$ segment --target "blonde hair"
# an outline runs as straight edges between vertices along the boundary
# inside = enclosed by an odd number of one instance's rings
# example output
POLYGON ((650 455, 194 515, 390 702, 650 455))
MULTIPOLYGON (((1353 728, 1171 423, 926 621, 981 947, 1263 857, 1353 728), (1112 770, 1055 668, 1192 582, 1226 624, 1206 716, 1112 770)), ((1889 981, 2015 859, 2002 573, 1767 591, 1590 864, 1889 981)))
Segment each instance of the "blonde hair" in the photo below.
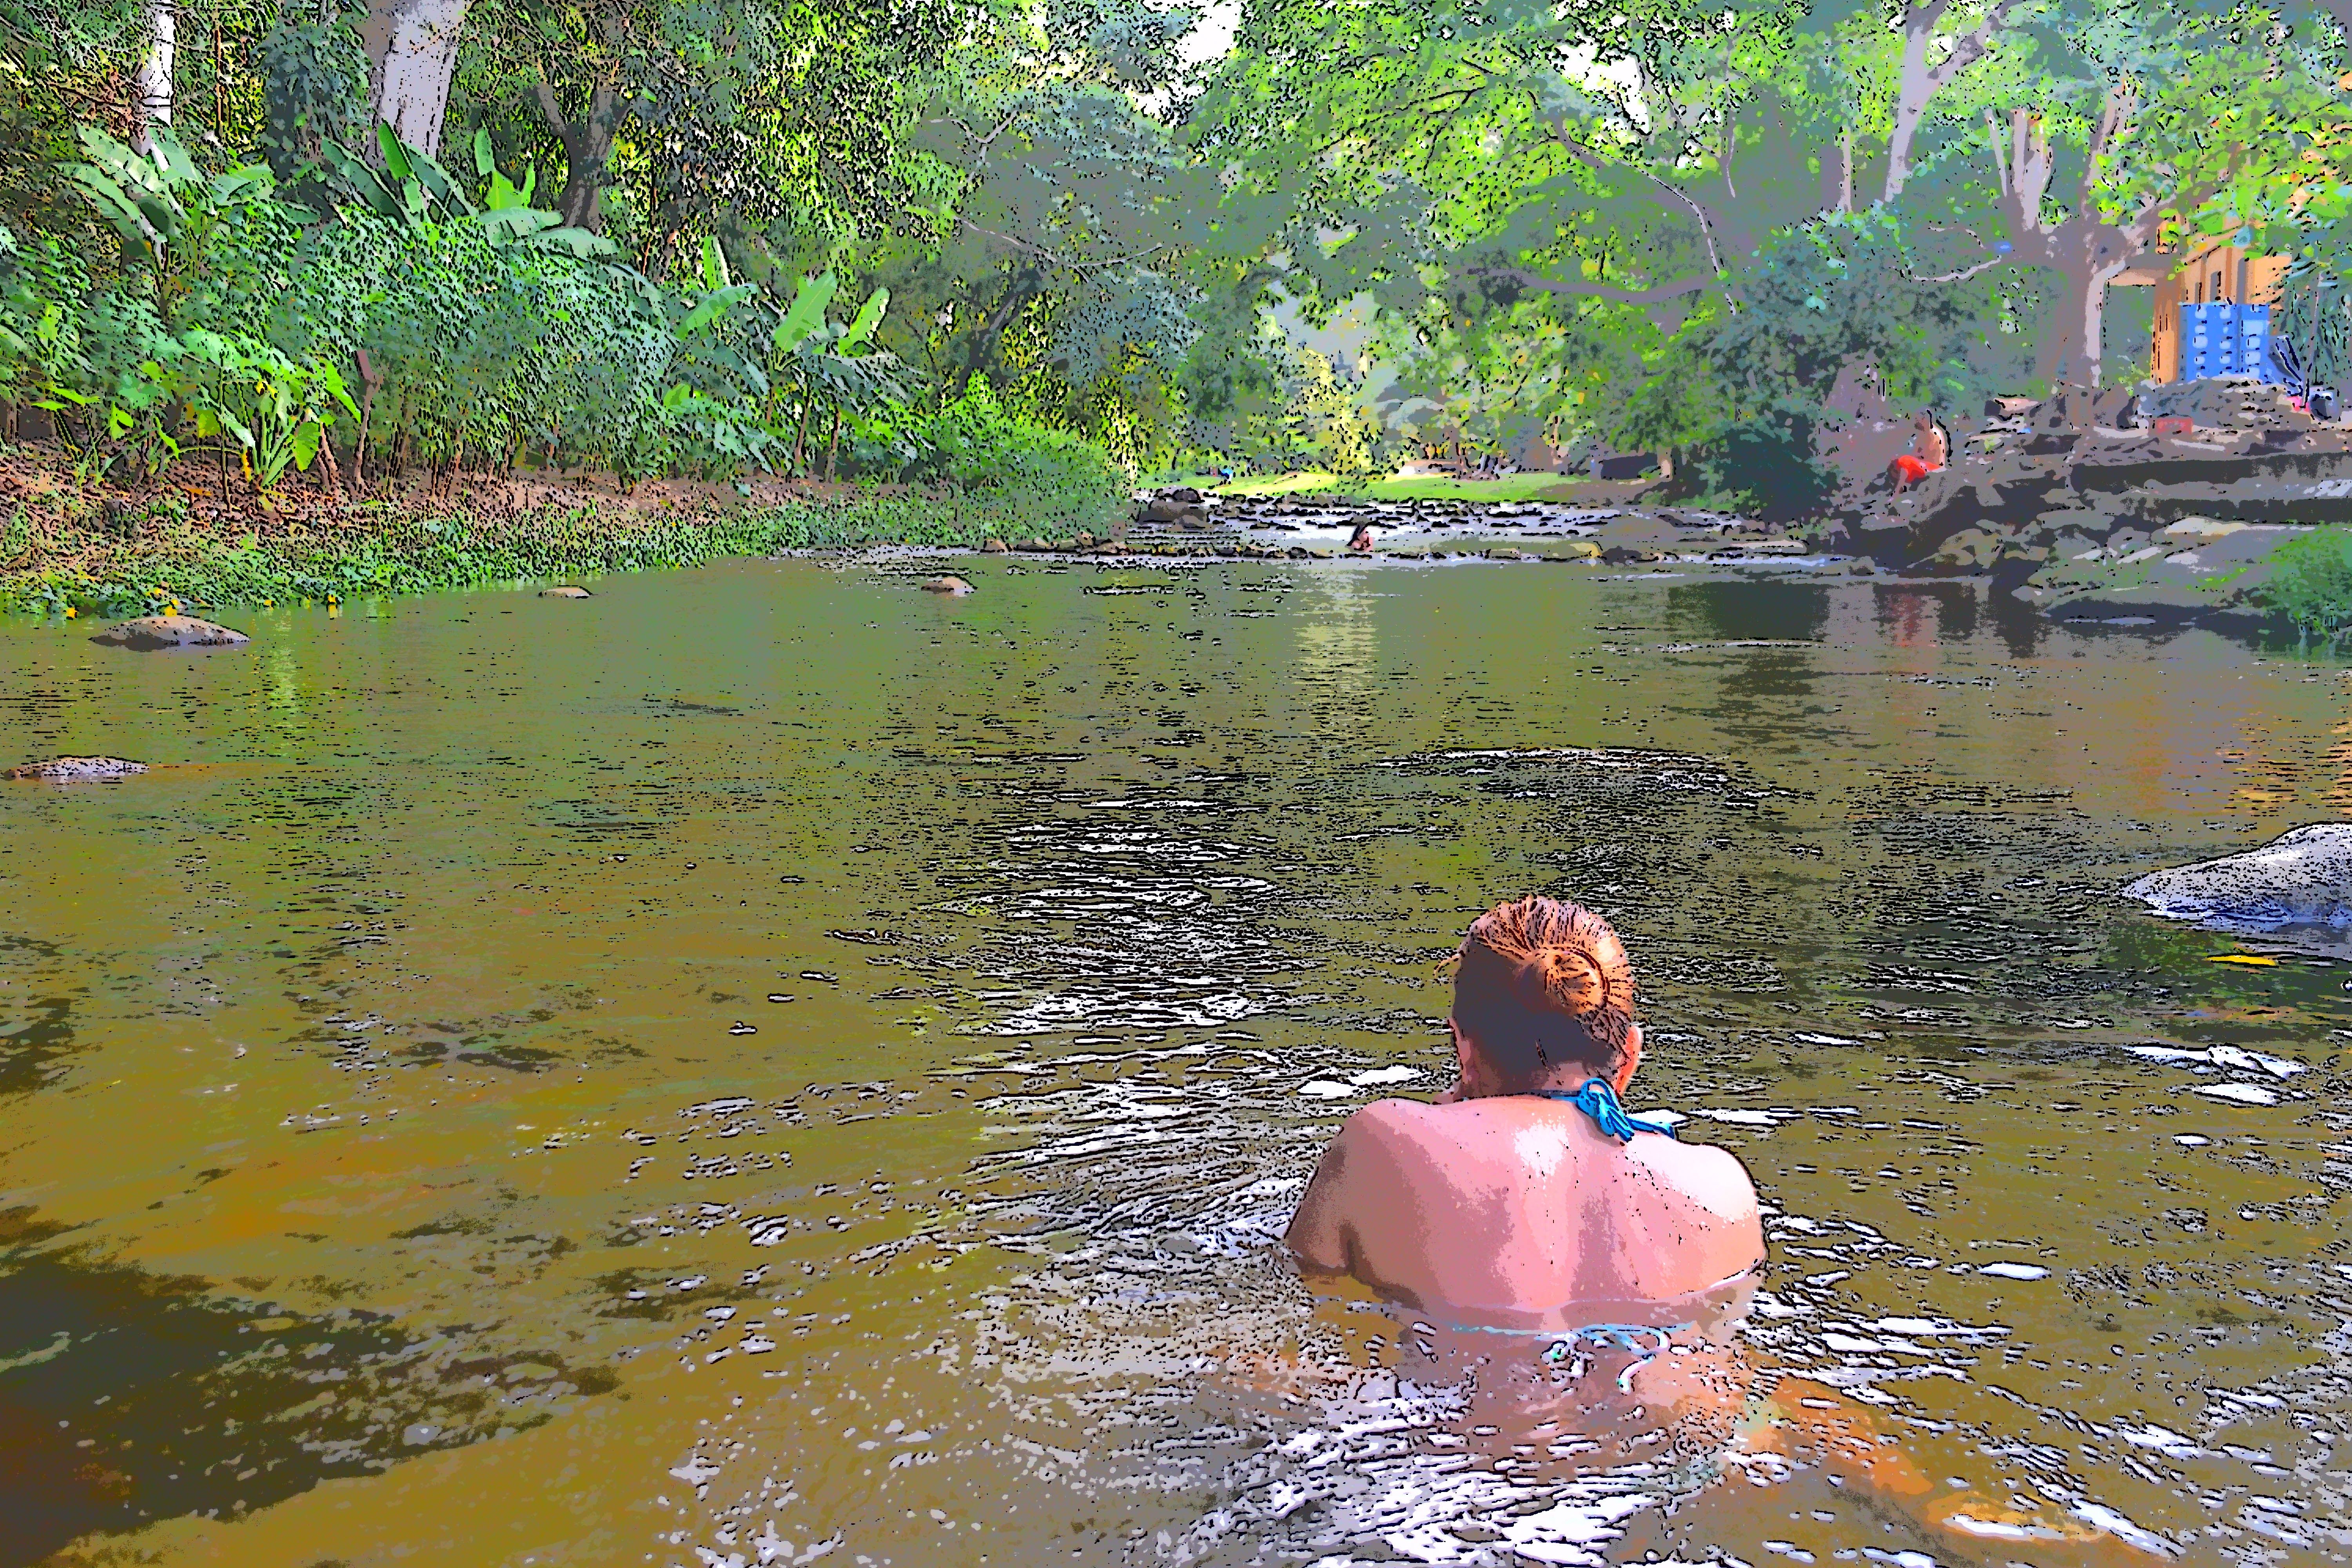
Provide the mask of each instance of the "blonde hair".
POLYGON ((1473 923, 1460 946, 1452 1017, 1501 1073, 1531 1080, 1571 1065, 1605 1077, 1621 1064, 1633 1021, 1636 990, 1629 954, 1605 918, 1579 904, 1537 895, 1496 905, 1473 923))

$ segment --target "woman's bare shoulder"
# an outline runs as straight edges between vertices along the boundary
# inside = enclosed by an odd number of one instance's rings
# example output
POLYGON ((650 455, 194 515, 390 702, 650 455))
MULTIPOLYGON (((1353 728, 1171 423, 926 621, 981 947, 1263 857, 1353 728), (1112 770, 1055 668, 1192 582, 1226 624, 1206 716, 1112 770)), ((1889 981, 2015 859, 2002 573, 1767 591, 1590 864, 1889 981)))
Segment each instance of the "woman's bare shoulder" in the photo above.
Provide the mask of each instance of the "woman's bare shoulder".
POLYGON ((1661 1176, 1721 1224, 1735 1225, 1759 1217, 1759 1200, 1753 1180, 1743 1163, 1728 1150, 1713 1144, 1677 1142, 1660 1137, 1637 1137, 1631 1148, 1661 1176))

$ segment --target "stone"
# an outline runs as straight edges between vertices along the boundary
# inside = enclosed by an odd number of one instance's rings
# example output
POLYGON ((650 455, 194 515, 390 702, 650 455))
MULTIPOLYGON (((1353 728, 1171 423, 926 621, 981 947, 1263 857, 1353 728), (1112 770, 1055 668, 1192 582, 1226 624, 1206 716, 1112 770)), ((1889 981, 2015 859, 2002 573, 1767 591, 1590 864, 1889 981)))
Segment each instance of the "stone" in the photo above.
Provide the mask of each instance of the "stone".
POLYGON ((2242 930, 2271 930, 2292 925, 2352 926, 2352 823, 2324 823, 2295 828, 2257 849, 2148 874, 2125 886, 2123 896, 2142 902, 2164 918, 2242 930))
POLYGON ((1619 544, 1611 546, 1601 552, 1601 559, 1607 564, 1622 564, 1642 563, 1654 563, 1662 559, 1661 552, 1619 544))
POLYGON ((1565 542, 1561 547, 1562 553, 1547 557, 1556 561, 1598 561, 1602 553, 1601 547, 1590 540, 1576 539, 1565 542))
POLYGON ((982 544, 982 553, 1006 553, 1009 548, 1002 539, 991 536, 982 544))
POLYGON ((590 591, 579 586, 567 584, 552 586, 541 591, 539 596, 543 598, 574 600, 584 599, 593 596, 590 591))
POLYGON ((1172 487, 1161 492, 1161 499, 1189 505, 1197 505, 1203 500, 1202 493, 1195 488, 1188 486, 1172 487))
POLYGON ((1525 558, 1523 552, 1516 548, 1507 547, 1498 547, 1487 550, 1484 552, 1486 559, 1499 561, 1517 561, 1525 558))
POLYGON ((923 590, 934 594, 961 596, 973 592, 973 584, 960 576, 947 575, 925 581, 922 584, 923 590))
POLYGON ((26 764, 9 770, 6 776, 13 780, 41 780, 56 782, 83 782, 113 780, 148 771, 146 763, 105 756, 68 756, 26 764))
POLYGON ((179 615, 163 615, 132 618, 120 623, 94 636, 90 640, 100 645, 126 647, 135 651, 152 651, 185 647, 214 647, 244 645, 251 640, 246 634, 207 621, 179 615))
POLYGON ((1207 528, 1208 514, 1196 492, 1191 492, 1192 499, 1186 500, 1166 496, 1159 497, 1146 503, 1138 514, 1138 520, 1145 523, 1197 530, 1207 528))

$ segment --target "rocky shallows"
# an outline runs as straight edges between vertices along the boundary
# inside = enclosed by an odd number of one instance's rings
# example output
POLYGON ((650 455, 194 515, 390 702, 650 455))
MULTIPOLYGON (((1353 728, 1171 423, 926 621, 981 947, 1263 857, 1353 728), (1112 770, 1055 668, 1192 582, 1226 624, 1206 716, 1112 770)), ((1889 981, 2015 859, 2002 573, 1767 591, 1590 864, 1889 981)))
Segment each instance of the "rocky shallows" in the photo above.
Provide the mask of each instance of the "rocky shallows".
POLYGON ((2272 619, 2263 599, 2278 547, 2321 524, 2352 522, 2352 427, 2316 422, 2273 385, 2233 380, 2194 383, 2098 397, 2069 388, 2039 404, 2002 401, 1977 428, 1956 430, 1953 462, 1899 496, 1860 485, 1827 523, 1826 543, 1910 576, 1990 576, 1993 589, 2060 620, 2253 625, 2272 619))

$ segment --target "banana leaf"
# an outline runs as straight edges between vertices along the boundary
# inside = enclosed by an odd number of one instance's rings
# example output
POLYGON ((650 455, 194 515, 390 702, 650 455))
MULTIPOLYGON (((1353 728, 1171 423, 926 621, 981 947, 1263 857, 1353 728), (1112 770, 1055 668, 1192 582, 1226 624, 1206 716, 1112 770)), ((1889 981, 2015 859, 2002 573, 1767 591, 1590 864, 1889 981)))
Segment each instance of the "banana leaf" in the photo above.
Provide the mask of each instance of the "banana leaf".
POLYGON ((887 306, 889 292, 887 287, 877 287, 861 306, 852 321, 839 340, 839 347, 855 347, 868 341, 877 326, 887 306))
POLYGON ((802 281, 793 302, 772 331, 772 343, 777 351, 789 353, 824 323, 824 313, 837 289, 837 279, 830 270, 802 281))

